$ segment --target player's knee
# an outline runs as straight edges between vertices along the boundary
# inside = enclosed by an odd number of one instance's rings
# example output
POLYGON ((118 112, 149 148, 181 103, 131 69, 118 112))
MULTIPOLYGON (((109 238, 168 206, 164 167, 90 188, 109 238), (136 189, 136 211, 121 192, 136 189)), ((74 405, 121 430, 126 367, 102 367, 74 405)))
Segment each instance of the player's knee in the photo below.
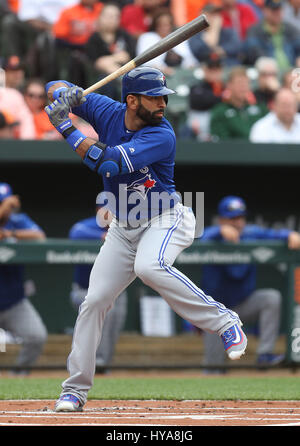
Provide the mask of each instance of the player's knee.
POLYGON ((267 306, 276 309, 280 308, 281 304, 282 297, 280 292, 277 290, 273 289, 269 289, 267 290, 266 290, 264 298, 266 307, 267 306))
POLYGON ((111 292, 105 292, 105 290, 98 291, 96 290, 94 291, 89 291, 85 299, 84 303, 89 309, 93 311, 95 309, 98 311, 107 310, 105 309, 109 308, 112 302, 112 296, 111 292))
POLYGON ((34 329, 27 333, 23 336, 23 343, 25 344, 36 345, 36 346, 45 344, 47 340, 48 334, 47 330, 45 326, 41 325, 40 327, 34 329))
POLYGON ((146 259, 140 259, 135 261, 134 269, 136 276, 140 278, 145 284, 152 282, 156 274, 155 274, 158 269, 159 269, 159 265, 158 262, 152 260, 146 259))

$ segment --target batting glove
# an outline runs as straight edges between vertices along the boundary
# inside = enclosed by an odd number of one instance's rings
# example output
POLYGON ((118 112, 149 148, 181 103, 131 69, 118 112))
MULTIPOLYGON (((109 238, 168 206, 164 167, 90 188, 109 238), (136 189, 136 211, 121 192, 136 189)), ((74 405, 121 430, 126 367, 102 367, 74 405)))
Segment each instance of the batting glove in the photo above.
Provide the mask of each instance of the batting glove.
POLYGON ((71 108, 75 107, 80 105, 86 101, 86 99, 83 95, 84 90, 78 86, 74 86, 74 87, 67 88, 65 87, 61 87, 57 89, 53 92, 53 98, 56 99, 60 98, 71 108))
POLYGON ((69 116, 69 106, 65 102, 60 99, 56 99, 54 102, 45 107, 45 110, 48 116, 50 121, 55 128, 62 134, 65 130, 72 126, 72 122, 69 116))

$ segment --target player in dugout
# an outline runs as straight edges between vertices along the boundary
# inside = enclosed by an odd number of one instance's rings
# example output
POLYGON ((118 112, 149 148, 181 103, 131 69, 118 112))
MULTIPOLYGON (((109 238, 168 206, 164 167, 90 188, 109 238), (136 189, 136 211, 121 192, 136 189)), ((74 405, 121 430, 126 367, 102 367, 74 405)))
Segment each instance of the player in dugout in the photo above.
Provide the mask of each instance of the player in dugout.
MULTIPOLYGON (((0 269, 0 327, 10 333, 21 341, 21 348, 17 357, 14 369, 14 373, 23 374, 27 374, 29 370, 36 362, 47 339, 47 330, 40 316, 30 301, 25 295, 24 284, 24 266, 16 264, 1 264, 0 269)), ((0 240, 12 239, 16 241, 21 240, 44 240, 45 236, 44 232, 27 214, 20 212, 21 204, 19 196, 14 194, 10 185, 6 183, 0 183, 0 240)))
MULTIPOLYGON (((284 360, 284 355, 274 353, 276 342, 279 334, 281 317, 281 306, 282 296, 278 290, 271 288, 257 288, 257 267, 253 264, 240 264, 218 265, 203 265, 201 285, 204 291, 214 297, 219 296, 222 303, 239 314, 245 323, 258 325, 257 366, 270 366, 278 364, 284 360)), ((251 241, 282 240, 286 242, 289 249, 300 250, 300 233, 286 228, 278 229, 267 228, 246 222, 248 213, 246 203, 241 197, 232 195, 223 197, 218 206, 218 221, 216 225, 206 227, 200 241, 214 241, 235 243, 251 241)), ((214 334, 204 332, 204 363, 207 373, 221 372, 225 360, 219 340, 214 334)))

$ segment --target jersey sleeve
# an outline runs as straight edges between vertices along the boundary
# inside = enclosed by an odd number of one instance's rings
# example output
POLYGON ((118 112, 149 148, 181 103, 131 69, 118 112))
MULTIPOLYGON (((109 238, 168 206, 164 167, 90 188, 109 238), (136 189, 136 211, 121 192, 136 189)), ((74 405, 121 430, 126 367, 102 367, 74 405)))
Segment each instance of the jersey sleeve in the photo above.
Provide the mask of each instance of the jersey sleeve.
POLYGON ((89 123, 95 130, 100 135, 107 124, 108 119, 112 116, 118 103, 112 99, 104 95, 93 93, 91 93, 86 96, 87 100, 84 103, 77 107, 72 108, 73 113, 89 123))
POLYGON ((222 238, 220 231, 220 226, 212 226, 205 228, 201 237, 200 238, 201 241, 217 240, 221 240, 222 238))
POLYGON ((131 173, 151 164, 170 158, 175 157, 176 142, 174 134, 168 129, 162 129, 157 126, 146 129, 134 137, 128 142, 116 146, 115 149, 120 151, 121 155, 123 169, 123 173, 131 173))
POLYGON ((13 217, 13 224, 15 229, 26 230, 43 231, 40 226, 33 221, 27 214, 15 214, 13 217))
POLYGON ((257 226, 253 226, 249 228, 252 233, 252 237, 254 238, 268 240, 287 240, 291 231, 291 230, 283 228, 279 229, 265 228, 257 226))
POLYGON ((73 240, 100 240, 103 235, 106 231, 105 230, 100 228, 101 227, 94 227, 88 226, 80 222, 78 222, 71 228, 69 234, 69 238, 73 240))

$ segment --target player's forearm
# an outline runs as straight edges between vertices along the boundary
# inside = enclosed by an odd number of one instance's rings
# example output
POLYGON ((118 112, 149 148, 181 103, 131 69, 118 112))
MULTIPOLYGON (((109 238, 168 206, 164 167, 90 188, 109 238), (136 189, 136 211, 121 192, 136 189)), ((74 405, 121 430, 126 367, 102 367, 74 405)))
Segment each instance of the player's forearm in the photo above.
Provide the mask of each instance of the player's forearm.
POLYGON ((35 230, 16 230, 15 232, 14 230, 14 235, 17 239, 22 240, 43 240, 46 238, 44 232, 35 230))
POLYGON ((46 237, 43 231, 26 229, 21 229, 11 230, 3 229, 5 230, 0 230, 0 239, 3 239, 12 237, 18 240, 44 240, 46 237))
POLYGON ((83 142, 79 144, 75 151, 81 158, 82 159, 83 159, 90 148, 92 146, 99 142, 91 138, 87 137, 83 142))

